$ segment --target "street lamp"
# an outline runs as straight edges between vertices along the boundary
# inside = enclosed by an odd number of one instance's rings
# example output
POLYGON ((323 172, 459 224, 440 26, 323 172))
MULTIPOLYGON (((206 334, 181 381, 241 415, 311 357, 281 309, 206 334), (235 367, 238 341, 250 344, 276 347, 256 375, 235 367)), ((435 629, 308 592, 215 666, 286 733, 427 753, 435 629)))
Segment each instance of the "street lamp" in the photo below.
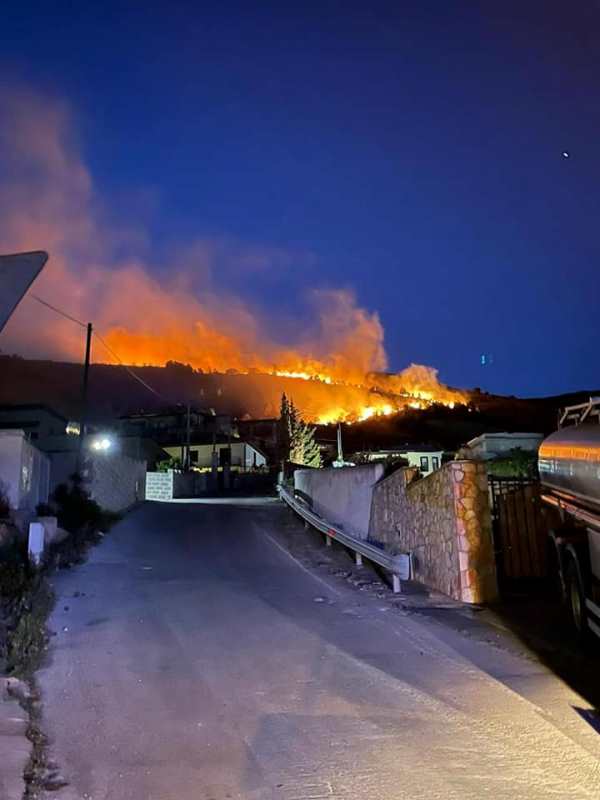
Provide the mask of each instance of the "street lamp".
POLYGON ((107 436, 101 436, 103 437, 98 437, 91 440, 90 445, 91 449, 98 452, 106 452, 112 447, 113 443, 111 439, 107 436))

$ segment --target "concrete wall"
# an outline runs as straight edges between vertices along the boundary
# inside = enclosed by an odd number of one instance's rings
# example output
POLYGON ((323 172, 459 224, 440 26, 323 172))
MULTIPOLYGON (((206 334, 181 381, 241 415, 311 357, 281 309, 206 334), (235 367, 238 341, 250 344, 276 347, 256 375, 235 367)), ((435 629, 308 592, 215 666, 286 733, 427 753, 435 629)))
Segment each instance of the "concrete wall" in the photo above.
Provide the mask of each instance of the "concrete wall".
MULTIPOLYGON (((145 497, 146 464, 144 460, 135 459, 117 452, 109 453, 95 453, 87 450, 81 471, 83 487, 102 508, 111 511, 122 511, 145 497)), ((49 453, 51 466, 50 475, 50 495, 59 484, 69 483, 71 477, 78 469, 78 450, 49 453)))
POLYGON ((58 485, 64 483, 68 483, 71 477, 77 470, 78 453, 76 449, 72 451, 56 452, 48 453, 51 465, 50 474, 50 494, 52 494, 58 485))
POLYGON ((370 464, 358 467, 311 470, 297 470, 294 474, 294 489, 300 496, 309 501, 315 511, 325 519, 349 533, 365 540, 368 536, 373 487, 383 474, 385 467, 381 464, 370 464))
POLYGON ((100 454, 86 457, 85 465, 82 474, 84 481, 84 486, 92 498, 104 509, 110 511, 123 511, 145 497, 146 463, 120 454, 100 454))
POLYGON ((368 537, 393 552, 412 552, 416 579, 428 586, 464 602, 490 602, 498 598, 486 469, 482 463, 455 460, 425 478, 413 481, 416 472, 410 468, 401 469, 379 483, 374 490, 368 537))
POLYGON ((169 501, 175 498, 193 497, 208 492, 213 486, 214 482, 210 473, 184 472, 170 470, 166 472, 148 472, 146 476, 146 491, 145 496, 147 500, 162 501, 169 501))
POLYGON ((30 443, 26 440, 23 430, 6 430, 0 432, 0 488, 6 496, 12 509, 16 510, 34 512, 38 504, 47 502, 49 489, 50 464, 48 458, 30 443))

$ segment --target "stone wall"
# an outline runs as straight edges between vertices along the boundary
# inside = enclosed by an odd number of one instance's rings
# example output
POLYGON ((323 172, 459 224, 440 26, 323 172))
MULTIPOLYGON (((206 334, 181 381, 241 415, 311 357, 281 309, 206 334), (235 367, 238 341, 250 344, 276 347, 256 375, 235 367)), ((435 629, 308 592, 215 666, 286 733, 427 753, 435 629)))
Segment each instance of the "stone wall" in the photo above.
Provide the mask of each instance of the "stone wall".
POLYGON ((423 479, 415 480, 415 471, 410 468, 400 469, 374 487, 368 538, 393 552, 410 552, 413 557, 415 579, 458 600, 471 603, 490 602, 497 598, 497 588, 486 470, 482 463, 455 460, 423 479))
POLYGON ((351 535, 365 540, 368 536, 373 488, 383 474, 384 466, 378 463, 356 467, 322 469, 314 470, 296 470, 294 474, 294 490, 299 496, 308 501, 315 512, 331 523, 342 528, 351 535))
POLYGON ((145 497, 147 500, 162 501, 168 501, 173 499, 173 471, 166 472, 147 472, 146 477, 145 497))

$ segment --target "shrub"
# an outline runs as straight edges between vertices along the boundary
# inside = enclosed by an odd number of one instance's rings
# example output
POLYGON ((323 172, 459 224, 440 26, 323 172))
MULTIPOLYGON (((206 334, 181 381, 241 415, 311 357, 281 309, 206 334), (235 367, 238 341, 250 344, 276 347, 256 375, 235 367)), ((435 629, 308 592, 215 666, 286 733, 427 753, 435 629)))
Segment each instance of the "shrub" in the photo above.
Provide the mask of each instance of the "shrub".
POLYGON ((23 594, 31 578, 32 571, 29 565, 26 551, 26 547, 24 543, 13 543, 0 549, 0 596, 11 600, 23 594))
POLYGON ((171 458, 163 460, 157 462, 156 467, 157 472, 166 472, 170 470, 182 470, 182 464, 180 459, 171 457, 171 458))
POLYGON ((73 476, 71 485, 61 484, 56 488, 52 498, 57 510, 58 524, 67 531, 73 533, 86 526, 94 528, 99 528, 104 518, 103 510, 89 495, 83 488, 79 476, 73 476))
POLYGON ((524 451, 520 448, 514 448, 503 455, 485 463, 489 474, 496 477, 537 478, 538 474, 537 469, 537 453, 533 452, 524 451))
POLYGON ((46 622, 54 603, 54 595, 46 581, 42 579, 40 575, 34 575, 22 595, 20 603, 22 607, 16 626, 10 633, 8 637, 6 659, 6 665, 9 672, 26 677, 32 674, 41 665, 47 645, 48 637, 46 622))
POLYGON ((0 519, 6 519, 10 517, 10 505, 4 487, 0 482, 0 519))

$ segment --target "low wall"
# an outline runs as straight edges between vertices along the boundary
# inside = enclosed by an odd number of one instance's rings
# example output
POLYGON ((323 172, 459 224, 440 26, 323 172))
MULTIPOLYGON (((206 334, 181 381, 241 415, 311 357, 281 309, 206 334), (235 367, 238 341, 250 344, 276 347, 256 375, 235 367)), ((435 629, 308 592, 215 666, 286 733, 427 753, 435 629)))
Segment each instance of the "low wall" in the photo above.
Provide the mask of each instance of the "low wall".
POLYGON ((124 510, 145 497, 146 461, 137 460, 120 454, 109 455, 99 454, 86 460, 85 467, 83 471, 84 485, 91 497, 105 510, 118 512, 124 510))
POLYGON ((393 552, 412 552, 415 579, 462 602, 479 603, 490 602, 498 598, 486 469, 482 463, 464 461, 453 461, 426 477, 413 482, 415 472, 411 468, 400 469, 374 487, 368 537, 393 552))
POLYGON ((146 499, 156 501, 168 501, 174 499, 208 496, 222 492, 258 494, 262 493, 267 494, 273 492, 275 481, 274 473, 264 472, 251 472, 245 473, 231 472, 228 476, 221 472, 214 476, 209 472, 184 472, 170 471, 168 472, 148 472, 146 478, 146 499))
POLYGON ((364 540, 368 538, 373 488, 384 472, 384 466, 380 464, 371 464, 357 467, 310 470, 296 470, 294 474, 294 487, 296 494, 309 502, 314 511, 331 523, 342 528, 348 533, 364 540))
POLYGON ((214 481, 210 473, 181 472, 170 470, 166 472, 148 472, 146 478, 146 499, 156 501, 169 501, 175 498, 182 498, 200 496, 208 493, 213 487, 214 481))

